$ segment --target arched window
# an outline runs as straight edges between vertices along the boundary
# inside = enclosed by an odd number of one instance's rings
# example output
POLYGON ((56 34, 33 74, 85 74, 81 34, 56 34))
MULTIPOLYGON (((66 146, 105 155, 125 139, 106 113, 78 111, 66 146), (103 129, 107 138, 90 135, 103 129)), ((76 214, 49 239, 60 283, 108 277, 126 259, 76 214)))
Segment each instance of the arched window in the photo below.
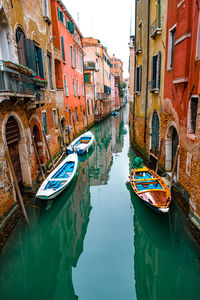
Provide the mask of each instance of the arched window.
POLYGON ((26 41, 25 35, 21 28, 19 26, 16 30, 16 36, 17 50, 18 54, 19 64, 26 66, 27 66, 26 48, 25 39, 26 41))

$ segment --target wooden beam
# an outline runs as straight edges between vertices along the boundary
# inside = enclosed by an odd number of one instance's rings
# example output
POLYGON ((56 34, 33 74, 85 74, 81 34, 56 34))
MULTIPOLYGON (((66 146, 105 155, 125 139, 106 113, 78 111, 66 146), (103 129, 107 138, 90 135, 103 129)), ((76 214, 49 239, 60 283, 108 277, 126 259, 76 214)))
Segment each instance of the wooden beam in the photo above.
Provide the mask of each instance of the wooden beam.
POLYGON ((170 189, 171 190, 173 182, 173 179, 177 163, 178 156, 180 148, 180 147, 178 144, 175 157, 173 166, 172 171, 170 183, 169 187, 170 189))
POLYGON ((163 140, 164 139, 161 139, 160 148, 158 156, 156 165, 156 169, 155 172, 157 173, 158 172, 159 162, 162 150, 163 140))
POLYGON ((55 170, 55 165, 52 157, 51 154, 47 139, 46 140, 46 136, 44 130, 42 130, 45 142, 49 155, 52 162, 53 167, 55 170))
POLYGON ((10 155, 8 150, 5 151, 7 161, 11 171, 13 178, 15 187, 19 200, 24 216, 25 220, 27 223, 28 225, 29 223, 29 222, 26 211, 23 200, 21 195, 21 191, 20 191, 17 179, 13 165, 10 155))

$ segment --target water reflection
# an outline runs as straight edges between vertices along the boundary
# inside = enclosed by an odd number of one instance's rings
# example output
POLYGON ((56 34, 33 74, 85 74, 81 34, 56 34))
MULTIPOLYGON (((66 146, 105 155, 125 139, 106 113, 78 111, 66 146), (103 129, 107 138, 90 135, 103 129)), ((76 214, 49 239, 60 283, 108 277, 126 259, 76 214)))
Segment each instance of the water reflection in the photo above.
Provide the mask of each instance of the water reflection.
POLYGON ((146 207, 134 193, 128 184, 132 203, 134 208, 134 215, 133 219, 134 225, 134 244, 135 248, 134 263, 137 300, 184 299, 199 299, 200 285, 200 267, 198 264, 198 249, 191 241, 192 238, 187 231, 187 225, 184 216, 174 202, 169 215, 158 215, 146 207))
POLYGON ((88 176, 88 166, 86 161, 79 166, 79 174, 67 191, 51 203, 36 201, 29 213, 31 220, 31 225, 29 230, 24 224, 18 227, 10 242, 5 248, 1 256, 1 268, 0 272, 1 290, 1 299, 77 299, 72 282, 72 266, 76 267, 78 259, 83 250, 83 243, 89 220, 89 216, 91 208, 90 201, 90 194, 88 176))

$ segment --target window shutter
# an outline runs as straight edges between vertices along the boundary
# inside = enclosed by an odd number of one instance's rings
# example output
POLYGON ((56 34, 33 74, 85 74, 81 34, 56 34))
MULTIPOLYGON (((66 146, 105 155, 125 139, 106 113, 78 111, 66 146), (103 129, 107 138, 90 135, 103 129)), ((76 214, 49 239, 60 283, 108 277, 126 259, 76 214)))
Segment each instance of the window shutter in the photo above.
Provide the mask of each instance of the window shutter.
POLYGON ((89 74, 84 74, 84 78, 86 83, 89 83, 89 74))
POLYGON ((39 48, 38 49, 38 57, 39 69, 40 77, 45 79, 46 77, 45 67, 44 58, 44 53, 43 49, 39 48))
POLYGON ((62 56, 62 60, 65 61, 65 57, 64 44, 64 40, 62 36, 59 38, 61 38, 61 42, 62 56))
POLYGON ((139 69, 139 90, 141 93, 141 89, 142 75, 142 66, 140 66, 139 69))
POLYGON ((161 52, 158 53, 157 68, 157 81, 156 85, 159 90, 160 88, 160 84, 161 70, 161 52))
POLYGON ((36 61, 35 52, 35 46, 34 41, 29 39, 25 39, 26 46, 27 62, 28 67, 34 71, 35 73, 36 75, 37 73, 36 61))
POLYGON ((60 21, 60 10, 58 6, 57 9, 58 18, 60 21))
POLYGON ((152 83, 152 87, 154 90, 157 86, 157 70, 158 56, 156 55, 154 56, 153 57, 153 62, 152 60, 153 70, 153 74, 152 83))

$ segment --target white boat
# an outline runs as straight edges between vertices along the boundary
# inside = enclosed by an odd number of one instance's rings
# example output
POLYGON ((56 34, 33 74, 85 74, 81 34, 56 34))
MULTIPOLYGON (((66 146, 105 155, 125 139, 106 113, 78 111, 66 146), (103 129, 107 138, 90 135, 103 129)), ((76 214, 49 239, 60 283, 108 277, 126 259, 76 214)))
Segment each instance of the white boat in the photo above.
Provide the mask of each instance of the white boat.
POLYGON ((94 142, 94 136, 92 132, 90 131, 88 131, 86 132, 77 138, 67 147, 67 151, 69 154, 75 152, 79 155, 81 155, 87 153, 92 146, 94 142))
POLYGON ((44 181, 40 187, 36 195, 37 198, 44 199, 52 199, 56 197, 58 195, 69 185, 73 178, 76 172, 78 164, 78 157, 76 153, 75 153, 68 155, 50 174, 44 181))

